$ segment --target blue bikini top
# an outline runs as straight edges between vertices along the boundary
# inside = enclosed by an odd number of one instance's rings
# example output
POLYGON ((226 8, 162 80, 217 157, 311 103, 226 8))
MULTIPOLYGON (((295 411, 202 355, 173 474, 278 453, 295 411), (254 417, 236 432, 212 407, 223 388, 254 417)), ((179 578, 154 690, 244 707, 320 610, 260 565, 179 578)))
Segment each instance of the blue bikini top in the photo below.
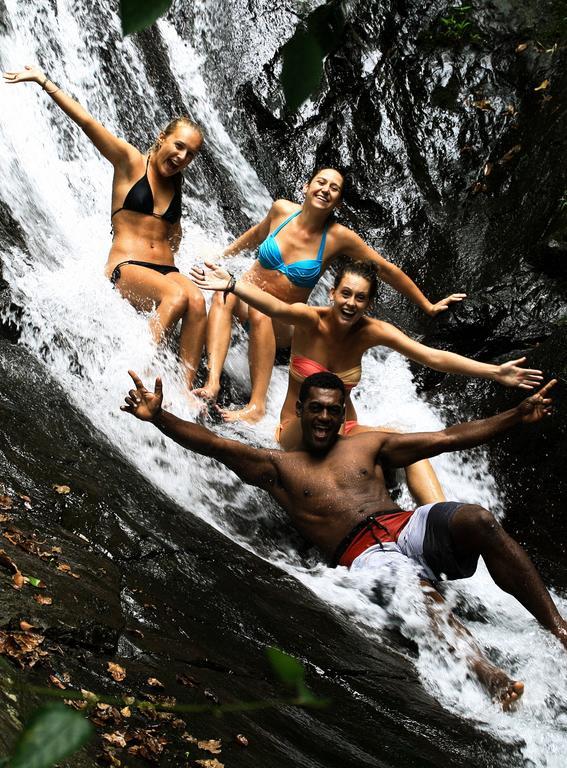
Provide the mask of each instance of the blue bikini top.
POLYGON ((319 279, 322 269, 322 260, 325 247, 328 223, 325 225, 316 259, 308 259, 285 265, 278 243, 275 238, 282 228, 301 213, 300 209, 284 220, 261 244, 258 249, 258 260, 265 269, 281 271, 295 286, 306 288, 313 288, 319 279))

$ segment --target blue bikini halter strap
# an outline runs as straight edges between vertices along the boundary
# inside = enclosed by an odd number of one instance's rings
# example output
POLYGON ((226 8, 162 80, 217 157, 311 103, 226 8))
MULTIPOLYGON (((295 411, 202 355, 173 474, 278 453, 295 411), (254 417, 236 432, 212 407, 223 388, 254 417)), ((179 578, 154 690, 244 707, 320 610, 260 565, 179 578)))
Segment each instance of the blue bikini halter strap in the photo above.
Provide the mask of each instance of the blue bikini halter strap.
POLYGON ((323 256, 325 248, 327 232, 329 224, 329 222, 327 222, 324 227, 320 245, 317 255, 317 260, 322 261, 323 256))
POLYGON ((288 217, 271 233, 270 232, 270 237, 274 238, 278 234, 280 230, 286 226, 290 221, 301 213, 301 208, 295 212, 288 217))

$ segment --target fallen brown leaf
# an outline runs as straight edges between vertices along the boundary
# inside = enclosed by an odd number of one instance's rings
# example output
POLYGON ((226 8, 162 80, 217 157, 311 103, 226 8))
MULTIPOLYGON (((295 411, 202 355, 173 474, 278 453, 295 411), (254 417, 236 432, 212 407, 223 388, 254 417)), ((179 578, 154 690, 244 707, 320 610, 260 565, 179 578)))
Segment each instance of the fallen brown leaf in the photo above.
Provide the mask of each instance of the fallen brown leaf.
POLYGON ((71 492, 71 488, 67 485, 62 485, 54 484, 52 487, 58 494, 63 495, 69 494, 71 492))
POLYGON ((472 101, 472 106, 480 110, 484 111, 488 111, 493 110, 493 108, 489 99, 483 99, 485 98, 472 101))
POLYGON ((113 679, 118 682, 122 682, 126 677, 126 672, 125 668, 116 663, 108 661, 107 668, 113 679))
POLYGON ((43 605, 52 605, 53 601, 53 598, 49 596, 45 595, 37 594, 33 594, 33 598, 38 604, 43 605))
POLYGON ((14 560, 8 556, 4 550, 0 550, 0 564, 7 568, 12 574, 12 584, 15 589, 21 589, 25 582, 25 578, 19 570, 14 560))
POLYGON ((49 679, 53 685, 62 690, 66 689, 66 687, 62 681, 56 676, 55 675, 51 675, 50 674, 49 679))
POLYGON ((124 717, 127 718, 131 717, 131 711, 130 707, 126 706, 120 710, 120 714, 124 717))
POLYGON ((8 522, 12 520, 12 519, 11 515, 6 514, 2 513, 1 515, 0 513, 0 523, 8 522))
POLYGON ((522 147, 520 144, 515 145, 502 156, 498 162, 501 164, 505 164, 509 162, 521 151, 522 147))
POLYGON ((23 620, 19 622, 20 628, 23 631, 29 631, 35 628, 34 625, 33 625, 28 622, 24 620, 23 620))
POLYGON ((224 764, 221 763, 215 758, 212 759, 198 760, 195 761, 197 765, 203 766, 203 768, 224 768, 224 764))
POLYGON ((15 632, 7 632, 0 629, 0 654, 5 655, 17 661, 21 668, 32 667, 41 659, 49 655, 40 647, 44 641, 44 636, 36 633, 23 631, 15 632))
POLYGON ((201 684, 199 681, 187 674, 183 673, 176 675, 176 679, 179 684, 192 688, 197 687, 201 684))
POLYGON ((249 744, 248 738, 245 735, 241 734, 237 734, 235 737, 235 741, 239 744, 244 747, 247 747, 249 744))
POLYGON ((541 82, 539 86, 535 88, 534 89, 535 92, 545 90, 549 87, 550 83, 550 80, 546 79, 541 82))
POLYGON ((213 740, 199 741, 197 743, 198 748, 209 752, 213 754, 219 754, 221 751, 221 740, 213 740))
POLYGON ((13 506, 13 500, 10 496, 6 495, 1 495, 0 498, 0 509, 5 509, 3 510, 11 509, 13 506))
POLYGON ((198 740, 187 732, 184 732, 181 736, 182 739, 188 743, 191 743, 196 744, 198 740))
POLYGON ((516 53, 521 53, 524 51, 528 48, 528 43, 522 43, 518 45, 517 46, 515 50, 516 53))
POLYGON ((147 683, 152 687, 158 688, 162 688, 163 690, 164 686, 163 683, 156 678, 151 677, 147 679, 147 683))
POLYGON ((113 745, 118 746, 122 748, 126 747, 126 741, 123 733, 117 732, 112 733, 103 733, 102 738, 113 745))

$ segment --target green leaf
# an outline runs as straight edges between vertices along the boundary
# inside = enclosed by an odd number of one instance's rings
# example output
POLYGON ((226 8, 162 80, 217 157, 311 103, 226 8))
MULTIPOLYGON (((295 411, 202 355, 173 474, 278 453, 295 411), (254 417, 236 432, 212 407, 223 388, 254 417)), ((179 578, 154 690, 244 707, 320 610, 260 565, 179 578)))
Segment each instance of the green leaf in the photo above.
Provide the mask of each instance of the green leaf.
POLYGON ((10 768, 49 768, 76 751, 91 738, 93 727, 79 712, 58 704, 42 707, 34 713, 21 734, 10 762, 10 768))
POLYGON ((152 25, 158 18, 166 13, 173 0, 120 0, 120 12, 123 34, 126 35, 141 31, 152 25))
POLYGON ((38 588, 41 582, 41 581, 38 577, 28 576, 27 578, 29 583, 33 586, 38 588))
POLYGON ((342 0, 333 0, 316 9, 309 17, 306 24, 302 22, 297 28, 293 36, 282 48, 282 70, 280 78, 287 107, 294 111, 311 95, 317 90, 320 84, 323 71, 323 59, 339 45, 346 22, 346 17, 342 0))
POLYGON ((293 36, 282 49, 283 61, 280 80, 284 93, 286 104, 291 111, 295 111, 310 95, 316 91, 320 84, 323 70, 323 53, 316 38, 306 30, 298 28, 293 36))
POLYGON ((304 678, 305 674, 303 665, 295 658, 287 654, 275 647, 269 647, 266 652, 270 663, 274 672, 281 682, 289 686, 297 687, 299 692, 300 686, 304 685, 304 678))

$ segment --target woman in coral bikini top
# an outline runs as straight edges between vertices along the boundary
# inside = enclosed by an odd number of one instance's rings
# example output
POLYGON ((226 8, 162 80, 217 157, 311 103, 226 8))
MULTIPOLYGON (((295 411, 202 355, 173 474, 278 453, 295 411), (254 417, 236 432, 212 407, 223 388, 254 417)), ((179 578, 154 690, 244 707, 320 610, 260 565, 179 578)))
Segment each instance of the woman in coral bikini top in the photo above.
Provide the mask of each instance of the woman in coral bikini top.
POLYGON ((150 330, 156 343, 162 342, 178 321, 182 320, 180 339, 180 355, 188 388, 190 388, 200 359, 206 324, 206 310, 203 296, 188 278, 180 274, 174 263, 174 255, 181 238, 181 173, 192 161, 200 149, 203 141, 201 129, 187 117, 176 118, 162 131, 148 153, 144 154, 126 141, 115 136, 96 120, 76 101, 58 87, 37 67, 26 66, 23 71, 3 73, 6 84, 33 82, 39 84, 55 103, 81 128, 97 149, 114 167, 111 214, 113 233, 113 241, 104 272, 123 297, 140 311, 156 310, 150 318, 150 330))
MULTIPOLYGON (((364 315, 376 293, 378 276, 375 267, 370 263, 344 259, 338 271, 330 294, 331 306, 317 307, 299 303, 288 304, 244 280, 236 280, 225 270, 211 263, 205 263, 212 270, 207 273, 197 266, 192 269, 191 276, 198 286, 204 290, 229 291, 265 315, 294 327, 291 350, 288 391, 280 416, 280 424, 276 431, 276 439, 286 451, 297 449, 301 443, 301 423, 295 411, 301 383, 308 375, 322 371, 331 371, 343 380, 347 393, 345 419, 342 432, 346 438, 372 430, 392 431, 381 427, 369 427, 358 423, 350 392, 360 379, 363 353, 372 347, 381 345, 396 350, 408 358, 440 371, 492 379, 505 386, 532 389, 542 381, 542 371, 519 367, 525 358, 496 365, 481 363, 453 353, 428 347, 415 341, 390 324, 364 315)), ((444 494, 428 461, 422 461, 406 468, 408 486, 417 504, 425 504, 444 500, 444 494)))
MULTIPOLYGON (((311 291, 325 270, 341 255, 375 264, 381 278, 431 316, 446 310, 449 304, 464 298, 464 294, 453 294, 433 305, 405 273, 380 255, 351 230, 330 219, 331 215, 343 197, 345 178, 337 169, 323 167, 316 170, 304 187, 304 206, 282 199, 275 201, 264 219, 241 236, 224 251, 224 256, 234 255, 242 251, 258 249, 257 257, 243 278, 287 304, 306 302, 311 291)), ((220 377, 230 342, 233 315, 249 324, 249 348, 251 393, 249 403, 240 410, 225 410, 221 412, 226 422, 241 419, 253 422, 264 416, 266 399, 276 348, 289 346, 290 328, 252 308, 240 297, 230 296, 225 300, 215 295, 209 315, 206 342, 208 365, 208 377, 204 387, 194 392, 211 401, 216 401, 220 388, 220 377)))

